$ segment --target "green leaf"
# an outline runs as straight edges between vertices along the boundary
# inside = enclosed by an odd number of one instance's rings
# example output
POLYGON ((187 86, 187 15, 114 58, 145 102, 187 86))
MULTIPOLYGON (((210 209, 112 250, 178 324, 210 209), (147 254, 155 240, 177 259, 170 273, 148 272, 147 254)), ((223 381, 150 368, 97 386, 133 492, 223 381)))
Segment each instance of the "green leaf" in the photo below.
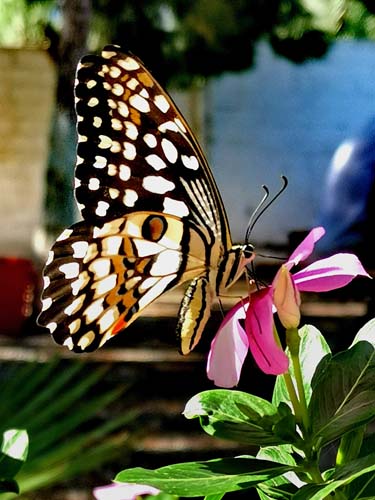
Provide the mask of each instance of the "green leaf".
POLYGON ((284 439, 275 433, 275 429, 280 420, 285 418, 284 413, 280 415, 276 407, 266 400, 243 392, 223 389, 201 392, 188 401, 184 411, 185 417, 190 419, 199 417, 202 428, 210 435, 243 443, 263 446, 284 443, 284 439))
MULTIPOLYGON (((301 486, 301 482, 294 472, 288 472, 288 473, 271 479, 259 485, 256 489, 261 500, 269 500, 289 498, 297 491, 297 487, 301 486)), ((287 464, 293 466, 297 466, 293 455, 292 457, 293 449, 290 445, 280 445, 280 446, 261 448, 257 455, 257 458, 268 459, 275 462, 287 464)))
POLYGON ((19 492, 19 488, 17 482, 14 480, 0 480, 0 494, 5 493, 14 493, 18 494, 19 492))
POLYGON ((115 481, 150 485, 172 494, 187 497, 207 496, 216 495, 232 491, 248 489, 264 481, 294 469, 291 466, 264 460, 259 460, 253 457, 243 456, 244 457, 218 459, 201 462, 187 462, 164 467, 154 470, 135 468, 122 471, 116 476, 115 481))
MULTIPOLYGON (((326 355, 331 353, 329 346, 320 332, 313 325, 305 325, 299 329, 300 342, 299 355, 301 363, 302 375, 304 386, 305 395, 307 403, 311 400, 311 381, 315 372, 316 368, 319 363, 326 355)), ((283 375, 279 375, 276 380, 272 398, 272 403, 277 406, 282 402, 289 403, 290 399, 285 383, 283 375)), ((289 370, 293 380, 295 382, 293 367, 289 352, 287 352, 290 362, 290 366, 289 370)))
MULTIPOLYGON (((358 477, 375 471, 375 453, 371 454, 353 461, 349 464, 342 467, 338 467, 332 475, 330 480, 323 484, 307 485, 303 487, 293 496, 293 500, 326 500, 327 495, 336 491, 340 488, 349 484, 358 477)), ((341 498, 337 493, 334 497, 339 499, 341 498)))
POLYGON ((11 480, 18 472, 26 459, 28 450, 28 436, 25 430, 11 429, 3 432, 3 437, 0 454, 0 479, 11 480))
POLYGON ((163 492, 161 492, 155 495, 148 495, 142 498, 150 500, 176 500, 179 498, 175 495, 173 495, 163 492))
POLYGON ((28 448, 29 442, 27 430, 11 429, 3 432, 3 439, 1 447, 1 452, 13 458, 18 460, 25 461, 27 457, 28 452, 28 448))
POLYGON ((222 493, 220 494, 216 494, 208 495, 204 497, 204 500, 221 500, 224 496, 226 494, 222 493))
POLYGON ((372 344, 372 345, 375 349, 375 318, 374 318, 369 321, 359 330, 352 343, 351 347, 353 346, 360 341, 366 341, 372 344))
MULTIPOLYGON (((370 472, 363 475, 351 482, 348 488, 348 498, 355 498, 359 500, 366 497, 373 499, 375 498, 375 472, 370 472)), ((375 448, 375 432, 366 437, 363 441, 362 446, 360 452, 360 456, 365 456, 371 454, 375 448)))
POLYGON ((330 359, 325 359, 318 368, 313 380, 313 391, 309 407, 309 413, 314 439, 320 446, 328 443, 357 427, 366 424, 375 417, 375 407, 373 403, 375 396, 375 351, 372 345, 365 341, 359 341, 351 349, 337 354, 330 359))

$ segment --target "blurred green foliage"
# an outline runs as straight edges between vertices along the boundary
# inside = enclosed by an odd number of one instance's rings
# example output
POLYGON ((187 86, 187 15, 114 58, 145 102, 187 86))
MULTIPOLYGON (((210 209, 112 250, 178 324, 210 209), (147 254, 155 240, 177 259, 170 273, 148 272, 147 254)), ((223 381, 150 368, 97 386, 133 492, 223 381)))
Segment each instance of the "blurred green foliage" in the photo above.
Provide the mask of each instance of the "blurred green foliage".
MULTIPOLYGON (((103 365, 97 366, 79 361, 64 361, 54 360, 44 363, 3 363, 0 368, 0 434, 10 428, 26 429, 29 437, 29 448, 27 458, 20 471, 15 477, 22 495, 57 485, 61 485, 73 479, 82 481, 87 473, 97 470, 106 463, 126 460, 126 447, 130 438, 129 425, 134 422, 135 414, 132 410, 113 417, 111 409, 118 399, 123 396, 126 389, 125 385, 107 390, 102 382, 108 367, 103 365)), ((1 499, 13 498, 13 494, 4 494, 0 494, 1 499)))
MULTIPOLYGON (((131 50, 142 58, 151 69, 157 70, 158 79, 163 83, 185 86, 201 79, 227 71, 238 71, 250 67, 253 63, 255 43, 260 39, 267 39, 276 52, 296 62, 300 62, 308 58, 323 56, 331 41, 337 37, 375 37, 375 9, 373 0, 251 0, 238 0, 234 2, 227 0, 106 0, 87 0, 89 7, 89 50, 97 50, 107 43, 116 43, 131 50)), ((47 44, 49 39, 55 44, 63 24, 61 17, 61 2, 54 0, 1 0, 0 5, 0 46, 11 46, 47 44)), ((69 0, 72 9, 76 8, 74 0, 69 0)))

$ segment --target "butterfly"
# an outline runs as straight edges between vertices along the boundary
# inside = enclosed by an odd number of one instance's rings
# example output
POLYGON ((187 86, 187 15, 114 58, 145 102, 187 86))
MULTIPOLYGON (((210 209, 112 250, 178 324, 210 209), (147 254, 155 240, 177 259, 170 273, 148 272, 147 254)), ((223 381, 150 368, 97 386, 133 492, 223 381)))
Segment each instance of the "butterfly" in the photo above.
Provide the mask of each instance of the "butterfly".
POLYGON ((78 143, 75 173, 75 197, 83 219, 62 232, 50 250, 43 274, 42 308, 37 322, 48 329, 56 342, 76 352, 92 351, 123 330, 136 319, 147 306, 165 292, 185 282, 189 282, 181 303, 177 325, 180 353, 187 354, 197 345, 209 317, 213 300, 228 289, 243 273, 255 255, 251 243, 233 246, 226 214, 221 197, 205 157, 192 131, 172 100, 138 58, 130 53, 123 53, 118 45, 105 46, 100 55, 85 55, 78 64, 75 86, 78 143))

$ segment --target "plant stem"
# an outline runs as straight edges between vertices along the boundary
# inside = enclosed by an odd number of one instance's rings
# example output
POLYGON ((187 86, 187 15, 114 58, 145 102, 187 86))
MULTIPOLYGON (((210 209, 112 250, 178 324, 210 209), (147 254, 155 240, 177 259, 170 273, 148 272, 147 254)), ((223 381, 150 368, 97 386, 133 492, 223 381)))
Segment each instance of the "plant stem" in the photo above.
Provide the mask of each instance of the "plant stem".
POLYGON ((291 376, 289 372, 283 374, 285 383, 290 399, 291 403, 293 407, 294 411, 297 421, 301 421, 301 417, 302 419, 300 404, 291 376))
POLYGON ((302 374, 299 356, 299 351, 300 339, 297 328, 291 328, 286 331, 287 344, 289 348, 294 370, 294 375, 296 382, 299 400, 300 416, 300 421, 303 426, 303 431, 309 431, 309 421, 307 409, 307 405, 302 374))

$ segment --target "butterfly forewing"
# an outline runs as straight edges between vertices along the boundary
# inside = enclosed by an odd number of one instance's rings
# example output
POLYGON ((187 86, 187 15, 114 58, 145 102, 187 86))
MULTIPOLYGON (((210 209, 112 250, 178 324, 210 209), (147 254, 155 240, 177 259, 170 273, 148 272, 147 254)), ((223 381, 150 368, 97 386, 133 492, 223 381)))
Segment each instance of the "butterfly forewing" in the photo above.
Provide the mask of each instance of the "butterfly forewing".
POLYGON ((238 248, 233 251, 225 212, 220 195, 203 154, 189 127, 169 96, 135 56, 122 53, 117 47, 107 46, 99 56, 85 56, 78 66, 75 90, 76 100, 78 143, 75 176, 75 194, 83 220, 63 232, 51 249, 44 273, 43 309, 38 319, 40 324, 48 328, 57 342, 79 352, 96 349, 136 319, 146 306, 167 290, 188 280, 192 280, 181 307, 178 325, 182 353, 187 353, 196 345, 209 315, 212 297, 229 283, 231 275, 238 275, 237 268, 241 269, 242 250, 238 248))
POLYGON ((76 92, 79 142, 76 172, 76 197, 83 216, 86 220, 108 220, 136 210, 153 210, 195 220, 196 224, 212 231, 215 236, 229 237, 228 227, 221 199, 203 154, 187 124, 169 97, 135 56, 122 54, 109 47, 102 51, 102 56, 87 56, 82 59, 77 74, 76 92))

